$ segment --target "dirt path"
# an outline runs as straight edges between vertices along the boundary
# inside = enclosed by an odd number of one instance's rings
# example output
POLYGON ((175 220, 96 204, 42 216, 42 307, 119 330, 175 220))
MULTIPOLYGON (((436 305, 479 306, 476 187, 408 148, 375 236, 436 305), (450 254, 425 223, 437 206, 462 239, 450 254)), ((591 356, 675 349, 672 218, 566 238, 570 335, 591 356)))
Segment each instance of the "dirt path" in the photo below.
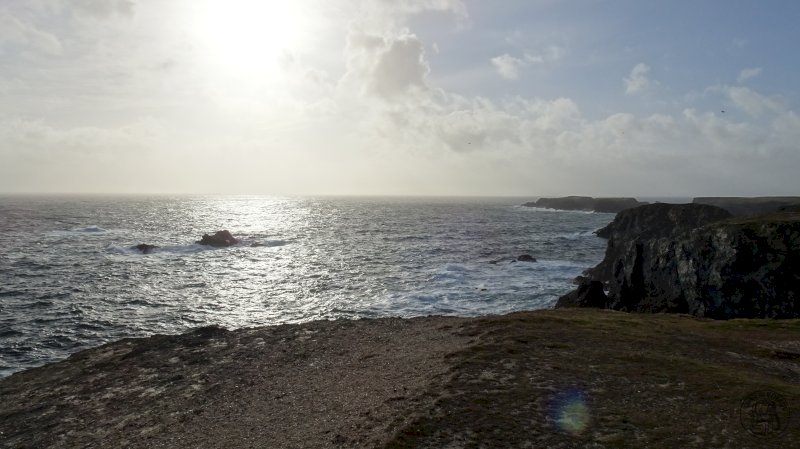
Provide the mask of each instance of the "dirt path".
POLYGON ((373 447, 690 448, 791 448, 800 440, 800 320, 784 321, 741 320, 718 322, 671 315, 635 315, 586 309, 542 311, 476 319, 436 318, 322 322, 234 331, 206 327, 191 334, 122 341, 78 354, 63 362, 19 373, 0 382, 0 447, 261 447, 280 448, 373 447))

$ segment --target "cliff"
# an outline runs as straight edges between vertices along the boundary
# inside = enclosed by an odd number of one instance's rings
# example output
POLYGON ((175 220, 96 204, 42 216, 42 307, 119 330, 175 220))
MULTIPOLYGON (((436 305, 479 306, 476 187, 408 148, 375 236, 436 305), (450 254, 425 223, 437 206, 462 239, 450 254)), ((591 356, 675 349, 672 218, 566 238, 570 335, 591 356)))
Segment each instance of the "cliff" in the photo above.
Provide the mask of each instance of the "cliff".
POLYGON ((793 268, 800 265, 800 214, 790 212, 746 218, 730 218, 730 213, 714 206, 695 204, 680 205, 654 204, 621 212, 610 225, 598 231, 598 235, 609 239, 605 259, 586 273, 583 283, 601 282, 608 291, 605 300, 597 294, 589 298, 578 298, 578 291, 560 298, 557 307, 591 305, 626 311, 683 313, 719 319, 742 318, 783 318, 800 317, 800 278, 793 268))
POLYGON ((124 340, 81 352, 61 362, 17 373, 0 381, 0 448, 156 448, 468 448, 478 447, 597 448, 791 448, 800 440, 800 320, 746 320, 714 321, 676 315, 626 314, 603 309, 546 310, 482 318, 426 318, 315 322, 229 331, 215 327, 200 328, 187 334, 124 340), (774 400, 769 422, 750 403, 766 394, 774 400))
POLYGON ((791 196, 789 197, 697 197, 693 199, 693 203, 711 205, 724 209, 736 216, 744 216, 773 213, 788 209, 793 210, 800 208, 800 197, 791 196))
POLYGON ((580 196, 567 196, 569 197, 551 198, 541 198, 534 202, 527 202, 522 206, 564 210, 589 211, 607 213, 616 213, 622 210, 646 204, 646 202, 640 202, 634 198, 596 198, 580 196))

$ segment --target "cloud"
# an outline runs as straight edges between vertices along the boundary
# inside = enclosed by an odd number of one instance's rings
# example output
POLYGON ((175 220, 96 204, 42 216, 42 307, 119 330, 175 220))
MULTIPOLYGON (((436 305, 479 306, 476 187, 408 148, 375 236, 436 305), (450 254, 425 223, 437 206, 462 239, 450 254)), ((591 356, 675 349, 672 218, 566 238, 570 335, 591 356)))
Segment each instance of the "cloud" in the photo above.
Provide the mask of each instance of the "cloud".
POLYGON ((468 15, 466 6, 462 0, 381 0, 377 3, 380 3, 385 7, 393 8, 397 11, 402 11, 409 14, 415 14, 426 11, 441 11, 451 13, 460 18, 466 18, 468 15))
POLYGON ((762 73, 762 68, 757 67, 755 68, 746 68, 741 71, 737 78, 737 83, 743 83, 748 80, 754 78, 758 76, 762 73))
MULTIPOLYGON (((458 34, 458 22, 468 15, 461 1, 405 1, 373 0, 350 4, 314 38, 324 42, 324 50, 313 54, 296 51, 276 71, 254 79, 252 72, 223 75, 179 31, 174 15, 195 2, 175 3, 169 8, 156 1, 135 4, 137 20, 93 20, 102 17, 126 17, 134 10, 88 2, 76 10, 58 9, 58 38, 69 44, 69 58, 39 58, 36 65, 15 64, 20 58, 7 59, 0 85, 4 101, 0 106, 0 191, 151 191, 504 195, 586 193, 598 195, 769 194, 798 185, 794 171, 799 164, 800 119, 785 101, 742 86, 715 86, 706 90, 744 113, 720 114, 699 106, 701 97, 686 101, 686 110, 668 113, 616 113, 612 98, 602 114, 584 97, 566 97, 556 89, 535 89, 540 97, 525 95, 491 98, 468 92, 495 92, 485 78, 490 69, 511 80, 565 58, 562 47, 526 48, 518 43, 496 53, 485 53, 475 67, 447 68, 454 42, 441 28, 429 35, 430 28, 410 29, 411 24, 448 25, 458 34), (448 81, 458 77, 460 87, 469 76, 479 80, 462 91, 446 87, 448 81), (442 56, 429 63, 434 46, 423 37, 431 35, 440 40, 442 56), (240 161, 219 171, 219 159, 240 161), (411 17, 431 13, 422 20, 411 17)), ((24 29, 51 30, 40 21, 18 14, 18 21, 0 26, 0 45, 4 56, 21 48, 42 53, 24 29)), ((646 94, 658 85, 646 64, 639 63, 624 78, 627 95, 646 94)))
POLYGON ((503 54, 503 55, 492 58, 491 62, 500 76, 507 79, 518 79, 520 74, 520 69, 528 64, 520 58, 516 58, 508 54, 503 54))
POLYGON ((0 122, 0 154, 24 153, 30 155, 49 156, 67 152, 78 153, 90 156, 111 153, 119 155, 132 151, 141 151, 152 145, 156 136, 162 134, 163 129, 152 120, 141 120, 128 125, 112 128, 103 128, 92 126, 82 126, 61 129, 38 120, 13 119, 0 122))
POLYGON ((341 84, 349 84, 352 88, 387 99, 410 92, 412 90, 426 88, 426 77, 431 70, 425 58, 424 45, 414 34, 406 34, 385 37, 364 32, 355 27, 350 30, 345 51, 348 69, 341 84))
POLYGON ((173 156, 160 150, 166 144, 162 140, 165 129, 153 120, 140 120, 119 127, 107 128, 88 126, 61 128, 42 121, 13 119, 0 121, 0 175, 0 187, 6 191, 35 192, 39 191, 106 192, 146 190, 143 179, 153 182, 175 168, 173 156))
POLYGON ((490 59, 490 61, 499 75, 505 79, 514 80, 519 78, 523 69, 530 66, 538 65, 559 60, 563 55, 564 51, 561 47, 555 46, 549 46, 540 54, 525 53, 522 58, 515 57, 507 53, 490 59))
POLYGON ((468 20, 468 10, 463 0, 361 0, 356 2, 349 2, 356 7, 352 10, 358 15, 354 22, 362 28, 374 33, 391 33, 406 29, 410 17, 430 13, 440 13, 453 20, 461 28, 468 20))
POLYGON ((380 95, 387 97, 405 93, 411 88, 424 88, 426 75, 431 71, 424 57, 424 48, 422 43, 415 35, 405 35, 389 41, 384 49, 378 53, 371 76, 371 88, 380 95))
POLYGON ((753 117, 759 117, 767 113, 782 113, 786 108, 780 100, 762 95, 755 91, 747 87, 741 86, 716 85, 708 88, 707 91, 721 94, 727 98, 737 109, 753 117))
POLYGON ((21 20, 7 12, 0 11, 0 52, 4 52, 4 47, 11 45, 17 45, 26 50, 30 50, 48 55, 60 55, 62 52, 62 44, 56 36, 50 33, 41 30, 32 24, 21 20))
POLYGON ((631 71, 628 77, 624 78, 624 81, 626 89, 625 91, 626 95, 634 95, 643 93, 656 84, 657 82, 651 80, 647 77, 651 70, 650 66, 643 63, 638 63, 631 71))
POLYGON ((120 17, 124 17, 128 18, 134 15, 136 3, 132 0, 70 0, 69 4, 77 13, 90 16, 97 18, 120 17))

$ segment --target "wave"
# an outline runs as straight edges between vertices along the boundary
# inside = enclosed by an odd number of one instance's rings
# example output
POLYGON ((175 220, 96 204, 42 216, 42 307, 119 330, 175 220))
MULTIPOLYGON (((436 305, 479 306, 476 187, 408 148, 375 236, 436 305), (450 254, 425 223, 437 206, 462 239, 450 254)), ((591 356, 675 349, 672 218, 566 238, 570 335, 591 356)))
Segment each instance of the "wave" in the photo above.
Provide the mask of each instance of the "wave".
POLYGON ((57 230, 49 232, 48 235, 56 237, 64 237, 82 235, 105 235, 110 233, 111 231, 107 229, 94 225, 84 227, 80 227, 67 230, 57 230))
POLYGON ((595 214, 604 214, 601 212, 581 210, 573 210, 559 209, 547 208, 535 207, 518 205, 514 207, 520 210, 524 210, 533 212, 562 213, 570 213, 590 215, 595 214))
POLYGON ((74 232, 93 233, 103 232, 107 232, 107 230, 98 226, 87 226, 89 227, 75 229, 71 230, 74 232))
POLYGON ((595 237, 595 231, 580 231, 576 232, 556 235, 556 238, 560 239, 573 240, 577 240, 591 237, 595 237))
POLYGON ((196 244, 181 245, 158 246, 145 254, 134 246, 136 245, 127 246, 111 245, 106 248, 108 252, 115 255, 132 256, 151 256, 164 255, 187 254, 192 254, 217 249, 210 246, 196 244))
MULTIPOLYGON (((147 256, 191 254, 200 253, 208 251, 221 250, 227 249, 193 243, 181 245, 169 245, 161 246, 157 245, 146 254, 135 247, 135 245, 126 246, 114 245, 109 245, 106 249, 110 254, 129 256, 147 256)), ((291 240, 272 240, 258 241, 240 240, 240 242, 227 248, 242 248, 273 247, 280 247, 290 244, 291 240)))
POLYGON ((234 246, 241 246, 264 247, 278 247, 287 245, 292 242, 288 240, 269 240, 261 242, 249 242, 244 240, 239 244, 234 246))

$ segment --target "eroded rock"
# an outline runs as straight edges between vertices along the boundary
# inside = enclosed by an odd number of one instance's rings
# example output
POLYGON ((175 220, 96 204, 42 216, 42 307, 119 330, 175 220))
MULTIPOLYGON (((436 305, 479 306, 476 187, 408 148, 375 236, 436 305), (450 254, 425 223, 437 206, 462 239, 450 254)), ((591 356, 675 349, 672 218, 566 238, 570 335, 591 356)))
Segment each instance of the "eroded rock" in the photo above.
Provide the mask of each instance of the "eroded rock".
POLYGON ((206 245, 214 247, 226 247, 231 246, 239 242, 228 230, 222 230, 218 231, 213 235, 204 234, 201 239, 195 243, 202 245, 206 245))
POLYGON ((131 249, 135 249, 139 251, 143 254, 149 254, 153 252, 154 250, 158 248, 158 247, 159 246, 142 243, 131 247, 131 249))

